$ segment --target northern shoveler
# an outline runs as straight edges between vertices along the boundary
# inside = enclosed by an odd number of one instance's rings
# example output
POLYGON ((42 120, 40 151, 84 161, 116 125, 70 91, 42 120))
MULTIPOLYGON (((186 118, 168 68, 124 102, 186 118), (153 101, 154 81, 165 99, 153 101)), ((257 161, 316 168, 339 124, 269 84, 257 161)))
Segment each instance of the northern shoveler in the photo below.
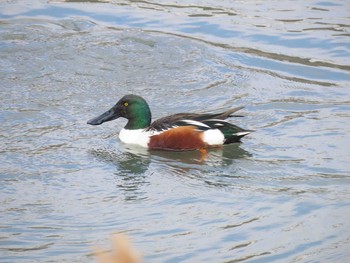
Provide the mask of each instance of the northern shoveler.
POLYGON ((208 147, 239 142, 241 138, 250 133, 250 130, 245 130, 224 120, 229 117, 240 117, 242 116, 232 114, 244 107, 239 107, 224 112, 212 114, 180 113, 161 118, 151 123, 151 112, 148 104, 142 97, 135 95, 126 95, 117 102, 111 109, 97 117, 86 122, 91 125, 97 125, 122 117, 128 120, 126 126, 120 131, 119 136, 120 140, 125 143, 143 146, 151 150, 189 151, 188 150, 204 149, 208 147))

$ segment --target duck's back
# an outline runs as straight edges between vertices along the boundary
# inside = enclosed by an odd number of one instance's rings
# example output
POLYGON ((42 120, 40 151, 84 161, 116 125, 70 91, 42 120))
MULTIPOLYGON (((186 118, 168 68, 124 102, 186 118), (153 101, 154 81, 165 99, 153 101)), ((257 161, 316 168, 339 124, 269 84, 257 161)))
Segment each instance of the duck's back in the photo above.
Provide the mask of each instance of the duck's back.
POLYGON ((166 130, 175 126, 185 126, 189 125, 189 124, 183 121, 190 120, 200 122, 215 119, 223 120, 228 118, 229 117, 242 117, 242 115, 233 115, 233 112, 234 113, 243 108, 244 107, 239 107, 223 112, 214 114, 200 113, 179 113, 172 115, 167 116, 156 120, 150 125, 149 129, 154 130, 166 130))

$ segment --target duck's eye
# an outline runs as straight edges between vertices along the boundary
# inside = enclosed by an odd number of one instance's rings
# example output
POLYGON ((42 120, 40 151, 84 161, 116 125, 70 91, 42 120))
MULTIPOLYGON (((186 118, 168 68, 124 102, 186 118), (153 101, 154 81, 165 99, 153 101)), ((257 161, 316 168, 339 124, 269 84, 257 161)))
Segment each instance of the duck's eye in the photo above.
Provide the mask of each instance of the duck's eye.
POLYGON ((130 104, 128 102, 124 102, 123 106, 124 105, 126 107, 130 104))

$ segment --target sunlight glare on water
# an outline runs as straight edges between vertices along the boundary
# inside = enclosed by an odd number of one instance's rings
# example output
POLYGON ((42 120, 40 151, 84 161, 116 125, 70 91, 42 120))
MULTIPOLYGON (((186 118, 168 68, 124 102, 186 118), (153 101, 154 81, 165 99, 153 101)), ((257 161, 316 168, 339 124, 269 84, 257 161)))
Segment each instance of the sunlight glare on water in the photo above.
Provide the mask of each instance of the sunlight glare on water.
POLYGON ((92 1, 6 1, 0 2, 0 147, 0 262, 95 262, 91 247, 108 244, 111 233, 125 231, 146 262, 347 262, 350 258, 350 175, 349 152, 350 114, 350 42, 349 21, 350 5, 345 1, 248 1, 92 1), (204 161, 199 152, 152 152, 128 147, 120 142, 117 136, 126 121, 121 119, 94 127, 87 125, 86 121, 110 108, 124 95, 130 93, 142 95, 149 103, 154 119, 178 112, 216 112, 239 106, 246 106, 240 113, 246 117, 229 119, 240 127, 256 130, 241 143, 210 150, 204 161))

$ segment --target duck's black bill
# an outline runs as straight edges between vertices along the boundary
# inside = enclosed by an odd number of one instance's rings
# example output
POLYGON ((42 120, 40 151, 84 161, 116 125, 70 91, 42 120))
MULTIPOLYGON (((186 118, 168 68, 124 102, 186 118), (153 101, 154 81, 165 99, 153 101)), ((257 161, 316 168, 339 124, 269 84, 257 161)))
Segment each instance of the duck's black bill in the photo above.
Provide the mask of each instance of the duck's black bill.
POLYGON ((99 116, 89 120, 87 123, 87 124, 94 125, 99 125, 105 122, 111 121, 120 117, 119 114, 117 114, 113 108, 104 113, 99 116))

